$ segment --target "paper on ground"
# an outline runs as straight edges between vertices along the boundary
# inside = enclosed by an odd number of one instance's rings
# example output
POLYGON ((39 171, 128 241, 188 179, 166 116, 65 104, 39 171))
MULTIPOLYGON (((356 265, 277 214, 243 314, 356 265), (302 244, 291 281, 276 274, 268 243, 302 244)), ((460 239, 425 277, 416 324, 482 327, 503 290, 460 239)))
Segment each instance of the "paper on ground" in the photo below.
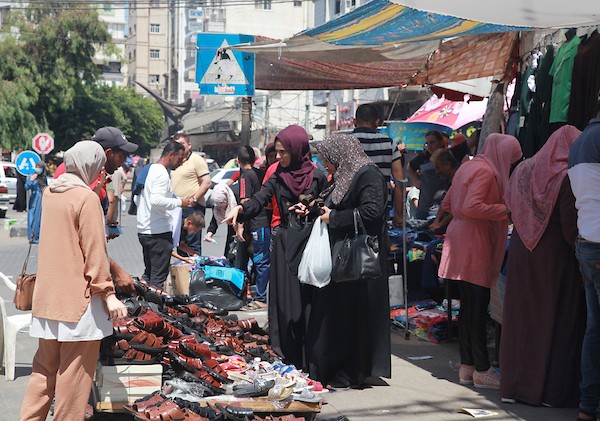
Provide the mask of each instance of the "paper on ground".
POLYGON ((475 418, 491 417, 492 416, 498 415, 498 412, 483 409, 461 408, 457 410, 458 413, 462 413, 470 415, 475 418))

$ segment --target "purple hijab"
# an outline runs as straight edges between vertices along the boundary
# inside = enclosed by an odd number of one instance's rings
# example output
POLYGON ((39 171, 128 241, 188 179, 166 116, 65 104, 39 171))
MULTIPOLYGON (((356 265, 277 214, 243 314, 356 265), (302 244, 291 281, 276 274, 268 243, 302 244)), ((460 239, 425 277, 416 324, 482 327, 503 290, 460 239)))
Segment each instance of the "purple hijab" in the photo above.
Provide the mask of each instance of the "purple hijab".
POLYGON ((291 163, 286 169, 279 165, 275 173, 279 176, 294 195, 298 196, 303 193, 311 186, 314 167, 310 158, 310 153, 309 138, 303 127, 296 125, 291 125, 277 133, 276 140, 281 142, 285 150, 291 154, 291 163))

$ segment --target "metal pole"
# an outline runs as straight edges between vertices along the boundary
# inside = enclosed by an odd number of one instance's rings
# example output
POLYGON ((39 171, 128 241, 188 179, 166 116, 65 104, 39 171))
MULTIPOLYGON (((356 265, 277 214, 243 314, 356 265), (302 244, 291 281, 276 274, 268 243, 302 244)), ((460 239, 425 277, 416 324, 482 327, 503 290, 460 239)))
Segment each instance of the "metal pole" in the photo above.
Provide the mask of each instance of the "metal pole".
POLYGON ((252 97, 242 97, 242 127, 240 135, 240 142, 241 146, 249 145, 250 141, 251 131, 251 124, 252 102, 252 97))
MULTIPOLYGON (((402 258, 403 264, 403 279, 402 277, 404 294, 405 318, 405 339, 410 339, 409 323, 408 304, 408 291, 407 258, 407 251, 406 228, 406 220, 408 216, 405 205, 403 207, 403 215, 404 215, 402 224, 403 242, 403 254, 402 258)), ((408 178, 405 178, 401 180, 395 180, 395 182, 400 182, 402 185, 402 191, 403 199, 402 203, 406 204, 407 195, 406 190, 408 182, 408 178)))
POLYGON ((325 134, 326 136, 330 134, 330 91, 326 91, 326 104, 325 125, 325 134))

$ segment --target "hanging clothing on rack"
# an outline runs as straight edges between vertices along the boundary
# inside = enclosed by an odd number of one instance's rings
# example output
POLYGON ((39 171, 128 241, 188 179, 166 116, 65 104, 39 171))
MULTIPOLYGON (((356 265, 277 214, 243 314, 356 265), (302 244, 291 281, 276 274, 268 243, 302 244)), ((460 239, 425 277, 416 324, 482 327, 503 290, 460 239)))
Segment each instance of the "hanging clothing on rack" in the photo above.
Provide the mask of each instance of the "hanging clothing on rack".
MULTIPOLYGON (((528 105, 528 112, 526 115, 525 123, 519 133, 519 139, 521 143, 524 157, 527 158, 533 156, 545 143, 550 134, 549 123, 549 119, 551 106, 552 88, 552 79, 549 74, 551 68, 554 62, 554 47, 550 44, 546 50, 546 54, 540 59, 537 69, 532 73, 535 78, 535 91, 532 91, 525 78, 530 76, 526 70, 523 80, 523 90, 529 90, 531 99, 528 105)), ((523 101, 527 97, 522 93, 522 107, 523 101)))
POLYGON ((595 117, 596 113, 596 105, 600 88, 600 34, 595 29, 590 36, 585 36, 580 45, 574 60, 568 122, 581 130, 585 128, 591 119, 595 117))
POLYGON ((549 123, 565 123, 568 119, 574 60, 581 42, 580 38, 575 36, 569 41, 562 45, 559 49, 549 74, 553 77, 552 90, 552 95, 550 117, 549 123))

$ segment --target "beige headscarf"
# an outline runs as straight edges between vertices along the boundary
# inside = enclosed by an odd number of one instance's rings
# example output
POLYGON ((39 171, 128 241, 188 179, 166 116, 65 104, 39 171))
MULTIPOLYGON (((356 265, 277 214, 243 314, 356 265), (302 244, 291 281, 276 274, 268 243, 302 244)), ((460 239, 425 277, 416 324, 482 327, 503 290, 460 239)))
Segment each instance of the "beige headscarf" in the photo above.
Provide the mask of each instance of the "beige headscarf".
POLYGON ((237 204, 235 196, 233 192, 229 186, 225 183, 219 183, 214 186, 211 198, 213 205, 213 211, 215 218, 219 224, 225 217, 237 204))
POLYGON ((53 182, 49 187, 52 192, 61 193, 76 187, 90 188, 89 185, 96 180, 106 161, 106 157, 104 149, 96 142, 92 141, 81 141, 65 152, 64 157, 66 172, 53 182))

